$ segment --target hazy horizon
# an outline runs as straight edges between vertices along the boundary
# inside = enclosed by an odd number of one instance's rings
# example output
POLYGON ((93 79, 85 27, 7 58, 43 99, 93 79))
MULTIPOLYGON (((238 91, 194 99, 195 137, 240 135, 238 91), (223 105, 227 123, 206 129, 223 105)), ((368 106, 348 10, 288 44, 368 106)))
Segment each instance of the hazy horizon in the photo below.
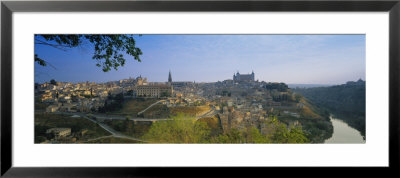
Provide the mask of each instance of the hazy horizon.
POLYGON ((365 35, 144 35, 140 37, 135 35, 136 45, 143 51, 142 62, 137 62, 130 56, 126 56, 126 64, 117 71, 103 72, 100 68, 95 66, 96 61, 92 60, 93 48, 90 44, 85 44, 79 47, 62 51, 49 46, 35 45, 35 54, 49 62, 54 68, 50 66, 44 67, 35 63, 35 82, 40 83, 48 82, 52 79, 59 81, 76 83, 89 81, 99 83, 139 77, 137 76, 147 77, 149 82, 166 82, 168 78, 168 72, 171 71, 173 81, 217 82, 232 78, 234 73, 238 71, 242 74, 248 74, 254 71, 256 80, 268 82, 283 82, 287 84, 311 84, 332 85, 343 84, 348 81, 365 80, 365 35))
MULTIPOLYGON (((327 86, 340 85, 345 84, 350 81, 356 82, 358 79, 356 80, 350 80, 343 83, 332 84, 316 83, 293 83, 277 82, 280 83, 284 83, 288 85, 316 85, 327 86)), ((76 84, 77 83, 94 82, 98 84, 112 82, 116 82, 120 80, 130 79, 129 78, 129 77, 127 78, 123 78, 115 80, 106 81, 102 82, 90 81, 78 81, 74 82, 68 81, 60 81, 56 80, 56 82, 67 82, 76 84)), ((175 82, 187 82, 204 83, 210 83, 223 82, 221 81, 208 81, 210 82, 205 81, 201 82, 193 81, 172 81, 175 82)), ((153 83, 151 82, 158 83, 162 83, 162 82, 166 83, 169 81, 149 81, 148 79, 148 82, 153 83)), ((51 80, 47 81, 39 82, 39 84, 46 83, 46 82, 49 83, 50 81, 51 80)), ((269 83, 270 82, 273 83, 278 81, 263 81, 269 83)), ((225 79, 228 80, 232 80, 230 79, 225 79)), ((365 81, 364 78, 363 81, 365 81)), ((261 82, 263 82, 262 81, 258 81, 261 82)), ((144 77, 146 76, 141 76, 144 77)))

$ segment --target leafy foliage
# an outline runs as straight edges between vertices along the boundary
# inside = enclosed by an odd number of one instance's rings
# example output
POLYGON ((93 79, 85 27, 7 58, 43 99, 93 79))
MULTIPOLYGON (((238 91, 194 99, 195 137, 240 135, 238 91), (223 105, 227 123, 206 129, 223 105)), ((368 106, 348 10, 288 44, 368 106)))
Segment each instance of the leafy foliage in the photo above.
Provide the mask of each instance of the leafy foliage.
POLYGON ((51 79, 50 82, 50 84, 55 85, 57 85, 57 82, 53 79, 51 79))
POLYGON ((213 138, 213 142, 218 143, 272 143, 270 139, 265 135, 262 135, 258 129, 254 127, 247 127, 249 128, 241 129, 242 130, 236 129, 232 129, 228 132, 227 133, 218 135, 219 136, 214 139, 213 138))
MULTIPOLYGON (((35 44, 44 45, 50 46, 64 51, 68 48, 72 48, 76 47, 80 45, 85 41, 87 41, 94 45, 94 53, 92 57, 97 62, 96 66, 101 67, 104 72, 109 72, 112 68, 118 71, 118 67, 124 66, 126 60, 123 51, 126 54, 134 57, 134 60, 141 61, 140 56, 144 53, 142 53, 141 49, 136 47, 136 43, 132 35, 50 35, 40 34, 35 36, 35 44)), ((38 57, 38 54, 35 54, 35 60, 39 65, 46 66, 48 62, 38 57)))
POLYGON ((220 125, 220 121, 218 117, 215 116, 211 117, 205 117, 197 120, 197 122, 203 122, 207 124, 208 128, 212 129, 210 130, 211 132, 211 136, 215 136, 219 135, 222 131, 222 126, 220 125))
POLYGON ((123 107, 124 98, 123 93, 116 94, 118 95, 112 96, 110 93, 103 107, 99 107, 99 112, 103 113, 107 112, 111 112, 119 110, 123 107))
POLYGON ((47 65, 46 61, 40 58, 39 58, 37 54, 35 54, 34 57, 34 61, 38 63, 39 65, 43 66, 47 66, 47 65))
POLYGON ((264 88, 271 90, 274 90, 275 89, 281 92, 286 92, 288 89, 288 85, 284 83, 266 83, 264 86, 264 88))
POLYGON ((128 90, 128 93, 127 91, 126 96, 133 96, 133 90, 128 90))
POLYGON ((232 129, 228 132, 224 134, 219 135, 213 142, 218 143, 309 143, 310 141, 306 136, 301 127, 295 127, 293 126, 288 129, 284 123, 279 122, 275 116, 269 120, 265 123, 268 127, 272 128, 272 132, 268 134, 263 134, 255 127, 249 127, 242 129, 232 129))
POLYGON ((180 114, 171 118, 173 120, 164 120, 155 122, 151 127, 148 133, 142 137, 146 140, 155 143, 207 143, 209 139, 210 133, 210 129, 208 128, 206 123, 202 122, 196 122, 196 119, 192 117, 180 114))
POLYGON ((306 143, 310 142, 305 133, 304 134, 301 127, 292 127, 288 130, 285 124, 281 123, 275 117, 270 121, 265 123, 272 127, 273 129, 272 133, 268 134, 262 134, 258 128, 250 126, 242 129, 234 128, 225 133, 217 130, 222 128, 213 118, 207 118, 196 120, 195 118, 181 114, 177 114, 179 115, 172 117, 172 120, 162 121, 158 121, 153 124, 148 132, 143 137, 144 140, 154 143, 306 143))
POLYGON ((288 130, 284 124, 276 124, 276 128, 275 132, 272 136, 271 141, 272 139, 273 143, 305 143, 309 142, 308 138, 305 136, 301 128, 297 127, 292 127, 288 130))
POLYGON ((300 126, 292 126, 289 128, 287 128, 286 124, 283 123, 279 121, 277 116, 272 116, 267 120, 266 121, 266 125, 269 127, 273 128, 273 131, 267 135, 268 139, 273 143, 309 143, 310 141, 307 137, 307 136, 303 131, 302 127, 300 126))

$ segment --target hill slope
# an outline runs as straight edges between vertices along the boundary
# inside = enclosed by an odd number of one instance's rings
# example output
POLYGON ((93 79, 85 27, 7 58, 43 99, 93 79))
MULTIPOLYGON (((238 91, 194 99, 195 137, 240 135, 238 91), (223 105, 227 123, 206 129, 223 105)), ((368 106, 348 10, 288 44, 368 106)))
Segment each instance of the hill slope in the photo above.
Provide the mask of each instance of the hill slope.
POLYGON ((305 88, 297 88, 292 90, 301 94, 314 104, 324 108, 337 117, 343 120, 352 127, 360 131, 363 136, 365 136, 365 116, 366 108, 365 104, 366 100, 365 91, 365 81, 359 80, 356 82, 347 82, 346 84, 327 87, 305 88))

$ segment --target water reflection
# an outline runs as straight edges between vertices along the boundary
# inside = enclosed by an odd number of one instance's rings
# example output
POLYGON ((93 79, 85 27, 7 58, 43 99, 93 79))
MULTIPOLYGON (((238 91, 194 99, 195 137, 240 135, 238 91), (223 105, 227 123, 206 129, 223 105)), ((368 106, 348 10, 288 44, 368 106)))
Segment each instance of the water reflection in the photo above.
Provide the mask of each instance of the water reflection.
POLYGON ((365 141, 360 133, 360 132, 353 128, 352 128, 347 124, 341 120, 332 117, 330 118, 333 125, 333 129, 334 129, 332 137, 326 140, 325 139, 325 143, 365 143, 365 141))

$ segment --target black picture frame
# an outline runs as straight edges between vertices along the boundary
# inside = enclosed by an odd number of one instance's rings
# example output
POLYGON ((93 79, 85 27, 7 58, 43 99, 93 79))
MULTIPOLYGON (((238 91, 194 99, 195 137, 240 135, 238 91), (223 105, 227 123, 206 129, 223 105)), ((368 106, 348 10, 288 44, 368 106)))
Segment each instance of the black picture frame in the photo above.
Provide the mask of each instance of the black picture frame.
MULTIPOLYGON (((182 12, 190 11, 207 12, 223 11, 227 12, 246 11, 250 12, 279 11, 314 12, 316 11, 327 12, 389 12, 389 109, 389 167, 377 169, 390 172, 399 168, 399 137, 400 133, 398 120, 400 117, 399 112, 400 90, 399 86, 400 74, 400 0, 394 0, 385 1, 375 0, 370 0, 358 1, 348 0, 344 1, 320 0, 284 1, 268 0, 266 1, 2 1, 1 4, 1 176, 12 177, 108 177, 151 176, 162 176, 179 174, 181 170, 177 170, 177 168, 142 168, 118 167, 62 168, 21 168, 12 166, 12 65, 12 22, 13 12, 116 12, 139 11, 182 12)), ((195 168, 186 168, 185 172, 195 172, 197 176, 202 174, 207 175, 210 171, 198 170, 195 168)), ((265 171, 256 168, 250 170, 252 173, 265 171)), ((330 174, 338 174, 341 172, 336 172, 330 171, 330 174)), ((221 172, 226 171, 234 171, 222 168, 221 172)), ((362 171, 366 171, 377 170, 369 168, 362 171)), ((215 168, 209 168, 211 172, 215 168)), ((236 173, 239 169, 234 169, 236 173)), ((304 171, 306 176, 308 171, 304 171)))

